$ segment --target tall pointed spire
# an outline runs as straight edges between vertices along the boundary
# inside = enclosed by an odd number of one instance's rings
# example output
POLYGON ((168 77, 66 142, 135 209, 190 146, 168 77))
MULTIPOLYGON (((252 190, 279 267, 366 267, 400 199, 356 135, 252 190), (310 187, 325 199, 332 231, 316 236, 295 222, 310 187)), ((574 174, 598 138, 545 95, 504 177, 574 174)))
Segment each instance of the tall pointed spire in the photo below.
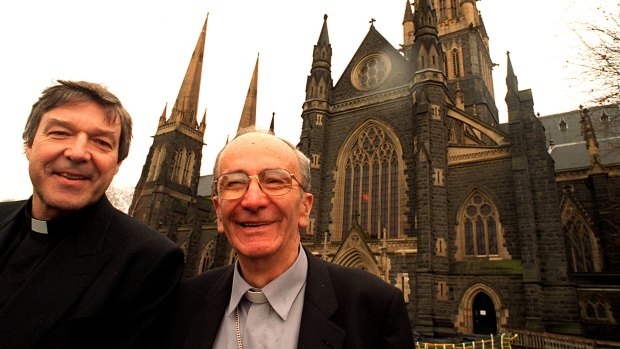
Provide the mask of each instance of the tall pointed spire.
POLYGON ((403 24, 403 43, 402 47, 406 52, 406 58, 408 58, 408 52, 413 44, 414 40, 414 18, 412 10, 410 1, 408 0, 406 2, 406 6, 402 26, 403 24))
POLYGON ((313 100, 327 100, 332 87, 331 70, 332 49, 329 39, 327 23, 328 17, 326 13, 323 18, 324 19, 321 31, 317 43, 314 47, 313 52, 313 58, 310 76, 308 77, 306 85, 306 101, 313 100))
POLYGON ((166 103, 162 113, 160 117, 159 124, 160 125, 161 125, 165 124, 166 120, 167 113, 167 109, 168 103, 166 103))
POLYGON ((329 34, 328 35, 327 23, 327 19, 328 17, 326 13, 324 16, 324 21, 319 38, 317 44, 320 45, 330 45, 329 34))
POLYGON ((250 126, 255 126, 256 122, 257 98, 258 67, 259 63, 259 55, 257 55, 255 66, 250 84, 248 90, 245 102, 242 113, 240 119, 237 131, 250 126))
POLYGON ((507 72, 506 81, 508 92, 509 93, 517 93, 518 91, 518 80, 513 68, 510 57, 510 52, 508 51, 506 52, 507 58, 507 72))
POLYGON ((193 53, 171 114, 170 120, 178 124, 182 123, 195 129, 198 125, 197 116, 198 100, 199 96, 204 52, 208 19, 208 13, 193 53))

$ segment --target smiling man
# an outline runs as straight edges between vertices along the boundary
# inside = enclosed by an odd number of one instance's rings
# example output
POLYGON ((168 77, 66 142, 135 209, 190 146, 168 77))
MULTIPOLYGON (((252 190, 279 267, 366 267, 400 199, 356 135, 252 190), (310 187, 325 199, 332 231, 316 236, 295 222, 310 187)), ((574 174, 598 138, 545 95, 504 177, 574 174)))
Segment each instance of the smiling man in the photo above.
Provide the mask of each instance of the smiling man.
POLYGON ((218 231, 224 234, 236 253, 238 259, 234 266, 228 266, 213 270, 181 283, 172 315, 169 319, 167 348, 279 348, 349 348, 353 349, 376 348, 413 348, 414 344, 406 307, 401 291, 368 272, 344 267, 322 261, 301 245, 299 230, 308 226, 313 199, 310 189, 310 163, 306 156, 289 143, 271 134, 250 129, 244 131, 224 147, 218 156, 214 167, 215 191, 213 202, 216 210, 218 231))
POLYGON ((46 89, 33 107, 23 134, 33 190, 32 198, 24 201, 0 203, 0 348, 129 348, 147 346, 154 338, 154 327, 182 274, 183 256, 179 248, 165 237, 114 208, 105 196, 105 192, 128 153, 132 135, 132 120, 118 98, 101 85, 82 81, 61 81, 46 89))

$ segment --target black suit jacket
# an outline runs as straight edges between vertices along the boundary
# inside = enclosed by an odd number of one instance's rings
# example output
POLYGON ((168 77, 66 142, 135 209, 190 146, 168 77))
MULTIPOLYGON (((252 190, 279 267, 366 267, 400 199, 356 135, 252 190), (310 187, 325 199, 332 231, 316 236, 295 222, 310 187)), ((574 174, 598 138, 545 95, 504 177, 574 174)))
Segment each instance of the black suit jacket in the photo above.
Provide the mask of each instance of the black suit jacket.
MULTIPOLYGON (((78 212, 77 223, 30 275, 0 311, 0 348, 119 348, 140 347, 150 341, 152 326, 172 294, 181 276, 183 265, 183 253, 174 243, 155 231, 114 208, 105 196, 84 213, 78 212)), ((16 218, 23 209, 27 201, 0 203, 0 244, 3 244, 16 218)))
MULTIPOLYGON (((366 271, 344 267, 322 261, 306 250, 308 258, 308 271, 298 344, 298 348, 318 349, 322 348, 379 349, 377 348, 408 349, 414 348, 414 342, 407 311, 401 291, 366 271)), ((227 266, 213 270, 181 283, 169 325, 166 348, 211 348, 228 304, 232 286, 233 266, 227 266)))

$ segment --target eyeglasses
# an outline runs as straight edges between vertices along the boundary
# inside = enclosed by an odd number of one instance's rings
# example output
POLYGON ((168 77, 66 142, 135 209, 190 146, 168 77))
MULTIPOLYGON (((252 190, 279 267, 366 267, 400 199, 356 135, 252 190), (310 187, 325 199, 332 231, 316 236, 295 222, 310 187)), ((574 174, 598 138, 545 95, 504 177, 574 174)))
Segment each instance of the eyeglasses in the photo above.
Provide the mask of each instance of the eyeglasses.
POLYGON ((266 169, 261 171, 258 175, 250 176, 242 172, 234 172, 221 175, 214 183, 217 195, 220 199, 231 200, 237 199, 243 196, 247 192, 251 178, 256 178, 260 188, 264 193, 270 196, 281 196, 289 193, 292 187, 293 178, 300 186, 303 190, 301 183, 296 179, 292 173, 284 169, 266 169))

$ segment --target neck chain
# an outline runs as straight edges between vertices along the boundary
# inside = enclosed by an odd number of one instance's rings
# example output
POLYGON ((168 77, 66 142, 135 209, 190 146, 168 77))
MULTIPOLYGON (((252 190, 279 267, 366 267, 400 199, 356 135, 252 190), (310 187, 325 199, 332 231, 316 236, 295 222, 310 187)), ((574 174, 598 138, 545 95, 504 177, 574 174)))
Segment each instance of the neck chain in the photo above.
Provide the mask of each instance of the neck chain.
POLYGON ((240 332, 240 322, 239 307, 237 304, 237 306, 235 309, 235 328, 236 336, 238 347, 239 349, 243 349, 243 345, 240 332))

